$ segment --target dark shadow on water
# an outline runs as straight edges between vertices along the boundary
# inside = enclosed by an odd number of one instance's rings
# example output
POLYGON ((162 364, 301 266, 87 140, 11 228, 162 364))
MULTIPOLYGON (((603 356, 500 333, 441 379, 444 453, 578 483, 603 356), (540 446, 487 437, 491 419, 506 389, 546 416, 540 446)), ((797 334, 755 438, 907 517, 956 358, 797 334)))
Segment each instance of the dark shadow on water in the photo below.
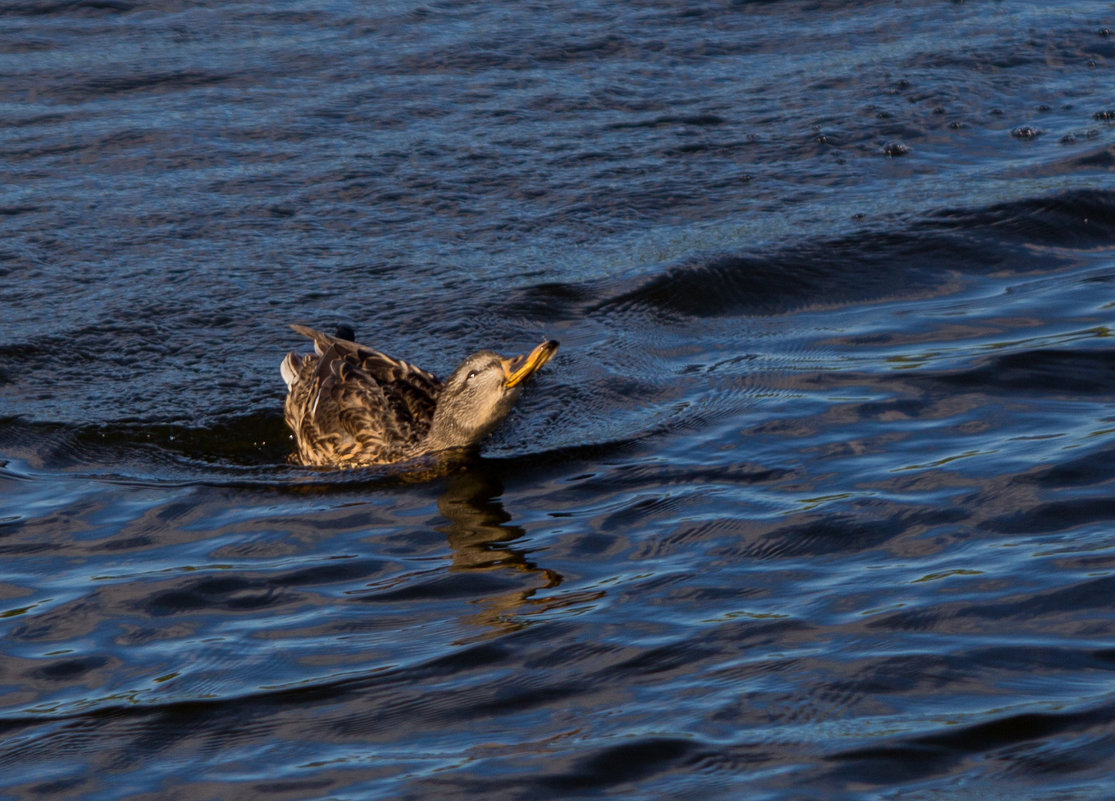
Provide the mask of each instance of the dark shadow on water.
POLYGON ((508 457, 486 458, 479 451, 457 450, 430 454, 399 464, 340 469, 306 467, 290 463, 291 438, 279 413, 263 413, 223 419, 203 428, 160 424, 122 423, 87 426, 31 422, 18 417, 0 418, 0 458, 24 464, 29 471, 91 479, 133 486, 204 486, 267 490, 298 493, 322 493, 388 489, 426 484, 467 471, 474 477, 482 473, 488 482, 501 482, 503 474, 537 481, 572 464, 592 463, 629 454, 639 446, 639 438, 586 445, 534 450, 508 457))
POLYGON ((958 272, 975 275, 1002 272, 1053 271, 1073 264, 1068 254, 1034 250, 1035 242, 1069 251, 1107 245, 1115 235, 1115 193, 1099 190, 1080 190, 980 207, 936 210, 919 220, 895 220, 889 229, 865 230, 835 238, 820 237, 795 240, 772 252, 761 251, 694 253, 675 262, 646 266, 637 276, 586 284, 541 283, 517 291, 509 302, 514 313, 552 319, 603 318, 642 312, 660 320, 778 314, 801 307, 846 305, 885 298, 933 295, 958 272))

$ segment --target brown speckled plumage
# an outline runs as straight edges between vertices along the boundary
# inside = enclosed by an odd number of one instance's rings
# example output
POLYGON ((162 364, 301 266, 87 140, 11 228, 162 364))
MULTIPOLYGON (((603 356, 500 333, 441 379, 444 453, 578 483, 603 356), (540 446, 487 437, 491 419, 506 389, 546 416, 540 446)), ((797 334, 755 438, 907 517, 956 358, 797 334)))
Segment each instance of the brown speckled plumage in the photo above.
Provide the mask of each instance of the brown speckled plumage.
POLYGON ((293 433, 298 448, 295 460, 302 464, 316 466, 358 466, 393 463, 417 457, 425 453, 476 444, 506 416, 517 397, 521 383, 548 361, 557 350, 557 342, 546 341, 527 356, 506 359, 489 350, 471 355, 444 383, 431 373, 367 347, 296 324, 293 329, 313 340, 316 353, 302 356, 290 352, 282 363, 282 373, 290 391, 284 405, 285 418, 293 433))

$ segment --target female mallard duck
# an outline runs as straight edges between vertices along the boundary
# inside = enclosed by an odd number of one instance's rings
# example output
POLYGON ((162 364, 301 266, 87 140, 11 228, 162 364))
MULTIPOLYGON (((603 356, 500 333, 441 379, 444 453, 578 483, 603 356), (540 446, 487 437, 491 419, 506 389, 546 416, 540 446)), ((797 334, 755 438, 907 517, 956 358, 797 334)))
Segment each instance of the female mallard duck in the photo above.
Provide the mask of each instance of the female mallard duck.
POLYGON ((282 362, 281 371, 289 391, 284 406, 285 420, 293 431, 298 450, 296 461, 309 466, 355 467, 399 462, 432 452, 472 446, 480 442, 507 416, 520 392, 521 384, 552 358, 559 345, 554 340, 544 342, 527 355, 507 359, 487 349, 468 356, 444 383, 431 373, 354 342, 296 324, 291 328, 313 340, 316 353, 300 356, 292 352, 282 362))

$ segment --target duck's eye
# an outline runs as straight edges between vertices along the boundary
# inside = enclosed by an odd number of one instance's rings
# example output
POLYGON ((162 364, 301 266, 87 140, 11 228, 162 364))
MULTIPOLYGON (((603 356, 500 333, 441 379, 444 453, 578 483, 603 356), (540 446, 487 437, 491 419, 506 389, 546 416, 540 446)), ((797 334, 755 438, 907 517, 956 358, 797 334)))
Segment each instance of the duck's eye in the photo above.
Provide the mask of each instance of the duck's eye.
POLYGON ((476 376, 480 372, 477 370, 470 370, 466 377, 466 382, 470 380, 476 376))

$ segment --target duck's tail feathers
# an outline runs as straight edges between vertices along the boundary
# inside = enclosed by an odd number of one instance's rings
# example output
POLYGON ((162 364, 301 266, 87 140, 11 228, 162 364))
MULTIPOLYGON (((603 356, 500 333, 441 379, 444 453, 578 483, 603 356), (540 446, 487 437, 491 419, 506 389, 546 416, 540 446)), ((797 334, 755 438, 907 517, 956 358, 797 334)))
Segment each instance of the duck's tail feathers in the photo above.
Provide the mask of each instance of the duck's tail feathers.
POLYGON ((335 341, 334 338, 316 329, 298 324, 291 324, 290 327, 295 331, 313 340, 315 349, 319 356, 335 341))

